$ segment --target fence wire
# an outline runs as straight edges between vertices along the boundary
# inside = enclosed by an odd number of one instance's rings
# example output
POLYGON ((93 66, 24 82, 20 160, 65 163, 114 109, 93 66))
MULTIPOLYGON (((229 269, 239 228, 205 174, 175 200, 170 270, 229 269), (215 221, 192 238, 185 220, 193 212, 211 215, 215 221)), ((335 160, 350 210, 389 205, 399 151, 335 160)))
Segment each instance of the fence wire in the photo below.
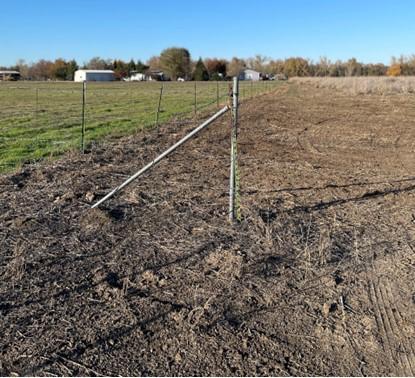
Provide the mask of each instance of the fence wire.
MULTIPOLYGON (((110 137, 120 137, 155 125, 156 115, 160 125, 169 122, 187 124, 192 123, 191 118, 221 106, 228 101, 229 91, 229 82, 148 82, 126 83, 121 82, 111 83, 87 83, 83 109, 83 83, 49 82, 0 83, 0 172, 8 171, 25 163, 32 163, 49 156, 57 156, 66 151, 80 148, 82 144, 82 115, 84 111, 85 130, 84 141, 86 146, 110 137), (163 85, 162 97, 160 102, 160 89, 163 85)), ((273 90, 278 82, 240 82, 240 100, 242 101, 273 90)))

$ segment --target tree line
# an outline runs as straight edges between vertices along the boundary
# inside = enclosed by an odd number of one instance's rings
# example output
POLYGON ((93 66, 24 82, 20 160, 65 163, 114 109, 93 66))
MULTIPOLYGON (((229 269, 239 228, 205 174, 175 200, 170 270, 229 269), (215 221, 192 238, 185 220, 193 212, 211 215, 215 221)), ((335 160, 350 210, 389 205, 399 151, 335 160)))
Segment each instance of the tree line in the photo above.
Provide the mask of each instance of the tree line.
POLYGON ((22 79, 35 80, 73 80, 74 72, 80 68, 85 69, 106 69, 114 71, 116 79, 121 80, 129 76, 134 72, 139 73, 149 73, 162 71, 168 79, 175 80, 179 79, 204 81, 209 80, 225 80, 240 73, 244 69, 249 68, 263 73, 265 78, 275 75, 283 75, 287 77, 320 77, 327 76, 334 77, 357 76, 384 76, 415 75, 415 55, 410 56, 392 57, 390 66, 380 63, 363 63, 354 58, 344 61, 338 60, 332 61, 325 57, 321 57, 317 62, 300 57, 292 57, 284 59, 272 59, 259 55, 246 59, 235 57, 229 60, 224 59, 212 58, 193 60, 190 53, 186 48, 172 47, 162 51, 159 56, 154 56, 144 63, 140 60, 124 61, 120 59, 104 59, 100 57, 94 57, 80 66, 76 60, 67 60, 60 58, 53 61, 42 59, 36 62, 28 63, 23 60, 18 60, 14 66, 0 68, 20 71, 22 79))

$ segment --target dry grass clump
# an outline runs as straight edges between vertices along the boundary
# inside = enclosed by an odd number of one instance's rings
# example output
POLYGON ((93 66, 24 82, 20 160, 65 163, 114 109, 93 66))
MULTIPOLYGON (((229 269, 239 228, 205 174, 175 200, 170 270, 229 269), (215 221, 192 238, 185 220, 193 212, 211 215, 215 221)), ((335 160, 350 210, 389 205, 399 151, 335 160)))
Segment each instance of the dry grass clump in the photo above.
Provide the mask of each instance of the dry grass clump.
POLYGON ((10 279, 13 284, 18 283, 23 277, 25 270, 25 249, 23 243, 17 243, 14 248, 12 258, 7 266, 5 278, 10 279))
POLYGON ((307 84, 312 85, 318 88, 326 88, 344 91, 350 94, 402 94, 415 93, 415 77, 411 76, 411 77, 406 76, 407 77, 328 77, 308 77, 304 78, 296 77, 290 79, 290 82, 301 84, 307 84))

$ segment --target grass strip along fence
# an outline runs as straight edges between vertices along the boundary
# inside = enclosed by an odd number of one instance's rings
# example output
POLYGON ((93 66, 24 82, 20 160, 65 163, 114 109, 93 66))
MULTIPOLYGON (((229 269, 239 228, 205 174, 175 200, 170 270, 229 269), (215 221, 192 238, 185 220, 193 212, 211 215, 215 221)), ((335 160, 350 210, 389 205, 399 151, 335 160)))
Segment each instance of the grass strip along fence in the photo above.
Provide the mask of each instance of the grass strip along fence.
MULTIPOLYGON (((218 109, 227 102, 230 82, 217 82, 149 82, 127 83, 122 82, 102 83, 30 82, 0 82, 0 172, 7 172, 27 163, 33 163, 43 158, 56 156, 70 150, 87 148, 93 143, 110 137, 116 138, 164 123, 196 117, 200 114, 218 109)), ((240 82, 240 99, 244 100, 274 90, 278 82, 240 82)))

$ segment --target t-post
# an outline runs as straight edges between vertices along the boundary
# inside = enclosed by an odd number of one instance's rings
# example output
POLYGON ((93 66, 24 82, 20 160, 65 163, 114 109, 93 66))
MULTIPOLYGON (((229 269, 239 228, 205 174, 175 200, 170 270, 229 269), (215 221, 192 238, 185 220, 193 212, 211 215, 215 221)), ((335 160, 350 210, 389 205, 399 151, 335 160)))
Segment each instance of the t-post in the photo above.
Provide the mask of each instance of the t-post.
POLYGON ((194 85, 194 115, 196 118, 197 114, 197 83, 195 80, 194 85))
POLYGON ((239 211, 238 207, 239 195, 239 185, 237 177, 237 152, 238 120, 238 112, 239 82, 238 77, 233 77, 232 100, 232 118, 231 141, 231 157, 230 176, 229 195, 230 193, 229 202, 229 221, 233 222, 239 218, 239 211))
POLYGON ((216 97, 217 107, 218 109, 220 105, 219 104, 219 82, 217 79, 216 84, 216 97))
POLYGON ((163 92, 163 85, 161 85, 159 95, 158 103, 156 113, 155 125, 157 128, 158 130, 159 126, 159 117, 161 105, 162 98, 163 92))
POLYGON ((81 150, 83 154, 85 150, 85 116, 86 96, 86 81, 83 81, 82 88, 82 118, 81 137, 81 150))

